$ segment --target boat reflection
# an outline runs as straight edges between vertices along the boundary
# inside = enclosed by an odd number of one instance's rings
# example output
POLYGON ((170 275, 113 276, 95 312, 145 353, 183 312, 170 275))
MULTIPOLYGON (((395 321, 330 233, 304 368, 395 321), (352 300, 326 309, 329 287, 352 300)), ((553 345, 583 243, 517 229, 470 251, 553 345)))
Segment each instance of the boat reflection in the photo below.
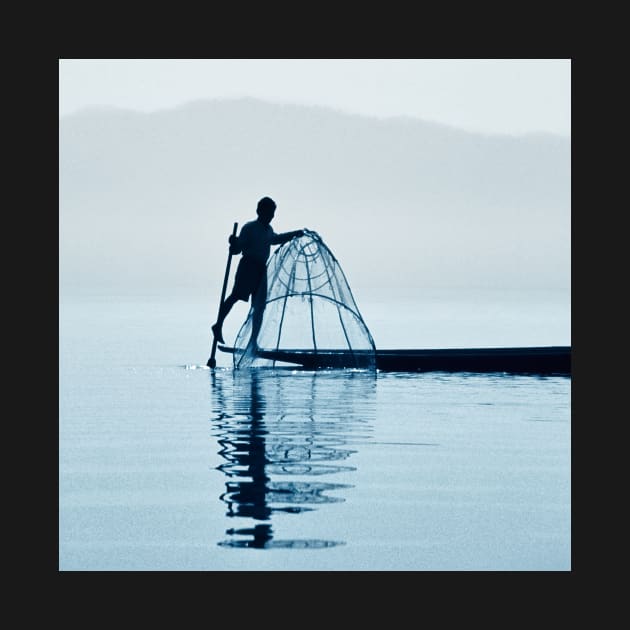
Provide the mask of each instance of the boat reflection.
POLYGON ((217 543, 223 547, 284 548, 320 548, 345 544, 340 540, 327 540, 316 538, 275 538, 271 517, 312 511, 325 504, 345 501, 341 492, 353 485, 323 481, 323 476, 339 473, 350 473, 356 469, 348 461, 357 450, 350 448, 354 443, 369 439, 372 425, 375 384, 374 375, 364 372, 304 372, 288 370, 251 369, 235 371, 213 371, 211 377, 213 408, 213 433, 218 437, 219 453, 224 462, 216 468, 227 476, 225 492, 219 498, 227 506, 226 517, 244 519, 243 526, 226 529, 229 539, 217 543))

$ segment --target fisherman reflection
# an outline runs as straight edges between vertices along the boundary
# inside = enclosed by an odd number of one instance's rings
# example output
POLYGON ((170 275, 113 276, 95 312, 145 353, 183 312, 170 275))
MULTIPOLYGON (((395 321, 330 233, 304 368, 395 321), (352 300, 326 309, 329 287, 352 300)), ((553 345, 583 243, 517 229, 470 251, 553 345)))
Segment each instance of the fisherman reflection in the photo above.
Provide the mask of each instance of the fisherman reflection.
MULTIPOLYGON (((220 498, 228 505, 228 516, 250 517, 256 520, 269 520, 272 510, 266 501, 268 477, 265 471, 266 460, 265 455, 264 399, 261 392, 259 380, 253 376, 251 383, 249 422, 230 434, 227 439, 218 440, 222 447, 220 453, 228 463, 217 467, 229 477, 238 477, 238 481, 231 481, 226 484, 227 490, 220 498)), ((269 524, 242 529, 228 529, 227 534, 252 535, 252 540, 241 541, 242 545, 263 548, 272 538, 272 530, 269 524)))
MULTIPOLYGON (((288 437, 277 432, 272 436, 265 422, 265 404, 260 377, 254 369, 247 379, 240 378, 238 382, 249 381, 249 408, 232 416, 221 414, 218 418, 225 421, 219 426, 224 436, 218 441, 222 449, 218 452, 226 461, 217 468, 231 479, 226 484, 226 492, 219 497, 227 506, 227 516, 251 519, 258 522, 252 527, 230 528, 225 532, 234 538, 219 543, 220 546, 261 548, 282 547, 300 548, 333 546, 340 543, 315 539, 301 540, 274 540, 270 517, 275 513, 298 513, 314 509, 304 504, 335 502, 343 499, 324 495, 324 491, 349 487, 341 484, 281 481, 272 482, 269 475, 270 469, 279 474, 291 474, 299 464, 301 474, 309 474, 309 468, 313 468, 312 475, 352 468, 326 465, 312 465, 308 462, 313 455, 310 448, 293 448, 292 439, 312 442, 312 437, 301 435, 288 437), (296 456, 299 452, 299 462, 296 456)), ((346 458, 351 451, 336 450, 325 447, 326 459, 346 458)), ((236 396, 235 403, 242 400, 243 396, 236 396)))

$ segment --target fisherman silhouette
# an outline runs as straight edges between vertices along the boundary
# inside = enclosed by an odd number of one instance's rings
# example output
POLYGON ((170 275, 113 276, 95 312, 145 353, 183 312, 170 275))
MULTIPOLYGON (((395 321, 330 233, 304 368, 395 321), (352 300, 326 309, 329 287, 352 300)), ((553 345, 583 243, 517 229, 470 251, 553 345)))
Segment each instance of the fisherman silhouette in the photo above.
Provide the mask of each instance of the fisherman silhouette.
POLYGON ((275 215, 276 203, 269 197, 263 197, 258 202, 256 210, 257 218, 243 225, 238 237, 229 235, 230 253, 234 255, 242 253, 236 273, 232 292, 220 306, 216 323, 211 328, 214 336, 219 343, 225 343, 222 334, 223 322, 236 302, 240 300, 247 302, 250 298, 253 310, 251 342, 256 343, 262 322, 266 302, 267 290, 266 266, 270 253, 270 246, 283 244, 293 239, 304 235, 304 230, 276 234, 270 224, 275 215))

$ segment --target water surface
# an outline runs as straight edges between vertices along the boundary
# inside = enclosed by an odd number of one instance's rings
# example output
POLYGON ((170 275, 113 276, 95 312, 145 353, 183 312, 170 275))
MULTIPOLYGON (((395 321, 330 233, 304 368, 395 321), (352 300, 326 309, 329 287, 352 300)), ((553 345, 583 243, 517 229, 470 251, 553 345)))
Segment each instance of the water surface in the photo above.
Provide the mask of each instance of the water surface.
MULTIPOLYGON (((214 371, 206 369, 207 321, 200 325, 199 302, 151 298, 83 298, 62 300, 60 312, 59 561, 60 570, 297 570, 569 570, 571 566, 571 449, 570 378, 504 375, 376 373, 349 371, 247 370, 239 374, 224 364, 214 371)), ((514 323, 522 310, 522 330, 547 307, 524 310, 521 302, 509 316, 514 323)), ((491 339, 491 323, 479 329, 478 339, 491 339)), ((442 331, 446 325, 437 317, 426 324, 442 331)), ((505 300, 493 312, 505 312, 505 300)))

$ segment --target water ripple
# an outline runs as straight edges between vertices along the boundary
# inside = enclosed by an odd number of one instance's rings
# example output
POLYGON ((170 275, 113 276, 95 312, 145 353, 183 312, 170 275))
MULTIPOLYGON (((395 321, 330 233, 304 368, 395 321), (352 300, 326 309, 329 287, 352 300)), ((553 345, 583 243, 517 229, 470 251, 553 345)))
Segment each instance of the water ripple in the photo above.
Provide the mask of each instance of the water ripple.
POLYGON ((270 522, 279 515, 295 515, 311 511, 327 504, 346 501, 342 491, 352 488, 352 484, 313 480, 328 475, 353 473, 357 468, 347 463, 358 450, 348 446, 371 439, 375 399, 375 380, 373 374, 357 372, 324 372, 295 374, 284 371, 262 370, 249 370, 235 372, 212 372, 210 376, 212 392, 212 433, 217 439, 218 453, 224 462, 215 468, 226 476, 225 491, 219 498, 226 505, 226 516, 252 520, 247 526, 226 529, 230 539, 216 543, 223 547, 318 549, 336 546, 345 542, 316 539, 276 539, 270 522))

